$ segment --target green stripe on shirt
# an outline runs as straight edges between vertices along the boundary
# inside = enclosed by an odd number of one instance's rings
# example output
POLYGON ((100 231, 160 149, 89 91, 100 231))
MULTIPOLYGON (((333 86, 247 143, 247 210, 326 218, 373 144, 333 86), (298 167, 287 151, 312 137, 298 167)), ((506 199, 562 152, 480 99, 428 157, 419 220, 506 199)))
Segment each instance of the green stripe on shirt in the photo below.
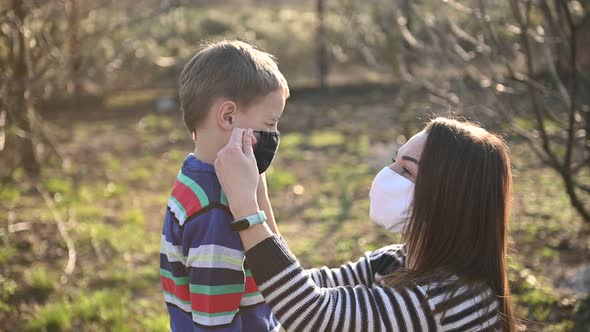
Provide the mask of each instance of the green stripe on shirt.
POLYGON ((222 285, 218 286, 214 286, 194 284, 190 284, 190 292, 193 293, 208 295, 217 295, 228 294, 239 293, 243 292, 245 288, 245 284, 222 285))
POLYGON ((173 276, 171 272, 167 270, 161 268, 160 270, 160 274, 165 277, 169 279, 172 279, 176 285, 185 285, 189 283, 189 278, 188 276, 184 277, 177 277, 173 276))
POLYGON ((209 317, 229 316, 232 316, 236 314, 237 313, 237 309, 236 311, 231 311, 215 313, 212 314, 204 312, 197 311, 193 310, 193 313, 200 316, 209 317))
POLYGON ((190 256, 187 261, 187 265, 192 265, 193 262, 214 262, 212 263, 218 262, 225 263, 241 267, 243 263, 243 259, 238 259, 231 256, 224 255, 204 254, 197 254, 199 255, 190 256))

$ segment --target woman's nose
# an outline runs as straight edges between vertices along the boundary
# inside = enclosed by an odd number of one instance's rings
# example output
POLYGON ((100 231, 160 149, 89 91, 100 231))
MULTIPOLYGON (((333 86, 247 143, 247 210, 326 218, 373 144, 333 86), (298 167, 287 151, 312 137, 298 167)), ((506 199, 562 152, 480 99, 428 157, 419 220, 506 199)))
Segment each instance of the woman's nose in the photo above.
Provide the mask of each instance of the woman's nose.
POLYGON ((387 167, 391 168, 390 169, 397 172, 397 162, 395 161, 387 167))

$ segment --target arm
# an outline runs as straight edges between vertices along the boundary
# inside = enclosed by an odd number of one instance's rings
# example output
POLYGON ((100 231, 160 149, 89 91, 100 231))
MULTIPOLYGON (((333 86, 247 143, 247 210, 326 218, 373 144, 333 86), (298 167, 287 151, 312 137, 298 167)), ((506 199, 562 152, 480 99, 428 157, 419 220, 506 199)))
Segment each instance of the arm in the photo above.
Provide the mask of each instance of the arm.
POLYGON ((325 267, 309 269, 305 271, 318 287, 323 287, 350 286, 363 285, 370 287, 373 281, 373 277, 368 257, 366 256, 355 262, 350 262, 338 268, 331 268, 325 267))
POLYGON ((424 291, 419 287, 404 288, 370 287, 362 285, 331 288, 319 288, 304 271, 284 243, 274 236, 267 238, 246 252, 246 257, 259 288, 273 312, 287 331, 394 331, 435 330, 435 321, 424 291))
POLYGON ((272 232, 281 238, 276 222, 273 210, 269 199, 267 186, 265 173, 260 174, 257 190, 257 201, 259 206, 265 213, 267 217, 267 222, 272 232))
POLYGON ((395 270, 404 266, 405 258, 405 251, 402 245, 391 245, 372 252, 368 252, 356 262, 350 262, 338 268, 329 268, 325 267, 306 270, 311 279, 320 287, 354 286, 361 285, 372 287, 375 282, 375 278, 389 274, 395 270))

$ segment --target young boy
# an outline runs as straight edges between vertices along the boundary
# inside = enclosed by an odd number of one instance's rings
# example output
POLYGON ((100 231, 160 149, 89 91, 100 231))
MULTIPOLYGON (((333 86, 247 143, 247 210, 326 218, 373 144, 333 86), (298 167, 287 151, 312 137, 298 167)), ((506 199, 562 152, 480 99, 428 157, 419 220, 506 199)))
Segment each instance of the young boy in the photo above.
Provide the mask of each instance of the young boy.
POLYGON ((222 41, 208 46, 195 55, 185 66, 180 77, 180 100, 184 121, 195 142, 195 150, 185 160, 174 184, 167 206, 161 240, 160 271, 165 300, 169 312, 171 331, 202 331, 214 329, 218 331, 278 331, 281 327, 262 297, 244 261, 244 250, 238 234, 229 227, 234 219, 228 207, 227 200, 216 176, 213 164, 218 152, 228 141, 233 128, 253 128, 256 132, 255 154, 261 176, 258 193, 259 204, 266 212, 270 228, 277 232, 269 202, 263 173, 270 164, 278 146, 279 137, 277 125, 289 93, 288 85, 272 55, 258 50, 246 43, 237 41, 222 41))

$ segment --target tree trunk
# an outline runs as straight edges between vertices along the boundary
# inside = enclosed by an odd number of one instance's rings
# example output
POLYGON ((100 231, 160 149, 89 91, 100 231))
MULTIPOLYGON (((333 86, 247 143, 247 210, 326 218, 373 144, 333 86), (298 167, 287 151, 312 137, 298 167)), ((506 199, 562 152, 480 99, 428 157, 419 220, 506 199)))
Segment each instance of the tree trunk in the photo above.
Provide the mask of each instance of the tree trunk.
POLYGON ((68 46, 69 58, 70 80, 67 87, 68 92, 76 98, 79 98, 81 91, 80 73, 81 65, 80 43, 79 28, 79 21, 80 9, 78 0, 69 0, 65 2, 65 8, 68 22, 69 38, 68 46))
POLYGON ((328 65, 329 67, 327 56, 328 58, 327 49, 327 39, 324 22, 325 2, 324 0, 317 0, 317 9, 318 23, 316 39, 317 47, 317 62, 319 74, 319 84, 322 89, 326 87, 327 83, 326 81, 328 73, 328 65))
POLYGON ((16 18, 13 36, 16 38, 16 46, 14 62, 12 82, 9 86, 11 101, 8 106, 8 112, 12 123, 15 128, 18 146, 17 150, 20 155, 19 163, 24 169, 27 175, 32 178, 37 177, 40 173, 40 165, 37 158, 34 147, 32 126, 31 122, 34 115, 34 108, 29 104, 28 73, 27 58, 28 44, 27 46, 24 26, 25 18, 27 14, 22 1, 18 0, 13 0, 13 8, 16 18))

